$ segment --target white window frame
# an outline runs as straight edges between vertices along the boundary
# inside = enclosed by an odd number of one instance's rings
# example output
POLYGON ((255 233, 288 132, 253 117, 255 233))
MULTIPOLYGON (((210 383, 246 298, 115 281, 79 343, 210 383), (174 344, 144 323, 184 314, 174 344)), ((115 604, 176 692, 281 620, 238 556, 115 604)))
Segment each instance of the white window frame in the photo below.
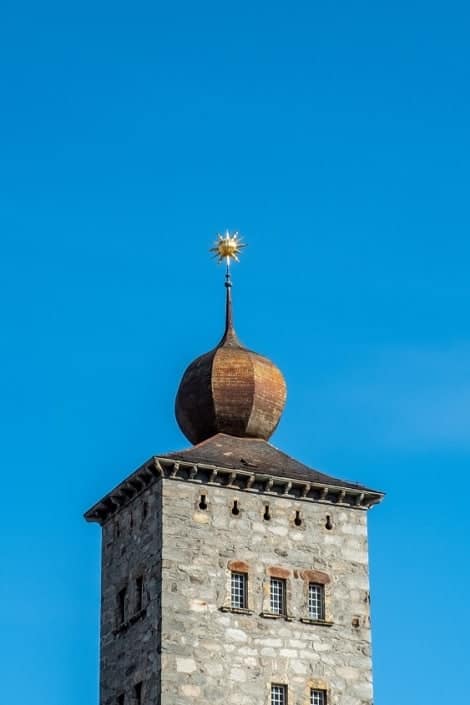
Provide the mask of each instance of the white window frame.
POLYGON ((286 615, 286 593, 287 589, 286 580, 281 578, 271 577, 270 580, 270 612, 273 614, 286 615))
POLYGON ((271 696, 270 705, 288 705, 287 696, 287 686, 283 684, 271 683, 271 696))
POLYGON ((317 688, 312 688, 310 694, 310 705, 327 705, 327 695, 325 690, 317 688))
POLYGON ((248 576, 246 572, 238 571, 231 571, 231 580, 230 584, 231 596, 231 607, 235 609, 247 609, 248 605, 248 576))
POLYGON ((308 611, 310 619, 321 621, 325 620, 325 589, 323 584, 310 582, 308 586, 308 611))

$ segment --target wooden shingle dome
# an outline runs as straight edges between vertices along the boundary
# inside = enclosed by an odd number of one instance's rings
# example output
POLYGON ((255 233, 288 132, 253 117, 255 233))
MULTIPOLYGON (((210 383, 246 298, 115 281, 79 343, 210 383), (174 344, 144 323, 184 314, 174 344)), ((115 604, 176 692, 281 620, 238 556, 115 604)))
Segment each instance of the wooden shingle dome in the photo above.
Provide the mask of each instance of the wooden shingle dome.
POLYGON ((286 385, 282 373, 270 360, 244 347, 237 338, 233 325, 232 315, 231 282, 226 280, 226 325, 224 334, 219 344, 212 350, 195 359, 185 371, 176 396, 175 413, 180 428, 192 443, 196 444, 218 433, 225 433, 233 436, 267 439, 272 435, 279 422, 286 401, 286 385))

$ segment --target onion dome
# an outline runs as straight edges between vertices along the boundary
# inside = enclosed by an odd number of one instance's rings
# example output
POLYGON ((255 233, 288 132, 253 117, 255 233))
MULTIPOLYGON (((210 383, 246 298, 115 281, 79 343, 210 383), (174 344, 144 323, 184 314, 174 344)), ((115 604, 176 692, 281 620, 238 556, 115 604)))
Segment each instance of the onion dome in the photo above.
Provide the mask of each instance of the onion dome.
POLYGON ((193 444, 197 444, 219 433, 223 433, 238 437, 269 439, 278 425, 286 401, 286 384, 282 373, 269 359, 244 347, 237 338, 233 324, 230 274, 226 275, 226 322, 224 335, 216 347, 193 361, 185 371, 177 393, 175 408, 176 418, 182 431, 193 444))

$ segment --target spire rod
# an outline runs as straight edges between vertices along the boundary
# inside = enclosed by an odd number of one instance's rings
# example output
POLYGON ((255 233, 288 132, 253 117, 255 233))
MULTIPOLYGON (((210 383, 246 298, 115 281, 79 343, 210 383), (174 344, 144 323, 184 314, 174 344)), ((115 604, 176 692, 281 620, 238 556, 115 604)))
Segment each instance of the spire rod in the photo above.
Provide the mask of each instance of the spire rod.
POLYGON ((228 264, 225 277, 226 299, 226 309, 225 326, 225 330, 223 338, 225 340, 230 336, 234 336, 235 334, 233 323, 232 295, 231 293, 232 285, 231 275, 230 270, 228 264))

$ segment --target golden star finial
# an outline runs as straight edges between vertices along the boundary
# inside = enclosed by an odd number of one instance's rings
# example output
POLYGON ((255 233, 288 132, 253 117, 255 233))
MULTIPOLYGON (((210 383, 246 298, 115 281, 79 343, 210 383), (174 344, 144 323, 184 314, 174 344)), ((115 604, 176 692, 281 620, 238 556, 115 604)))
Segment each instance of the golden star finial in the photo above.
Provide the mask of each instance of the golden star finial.
POLYGON ((247 246, 242 241, 237 231, 232 233, 227 230, 225 235, 218 234, 215 245, 210 250, 218 260, 219 264, 225 260, 227 267, 229 267, 230 261, 233 260, 240 262, 238 256, 243 248, 247 246))

